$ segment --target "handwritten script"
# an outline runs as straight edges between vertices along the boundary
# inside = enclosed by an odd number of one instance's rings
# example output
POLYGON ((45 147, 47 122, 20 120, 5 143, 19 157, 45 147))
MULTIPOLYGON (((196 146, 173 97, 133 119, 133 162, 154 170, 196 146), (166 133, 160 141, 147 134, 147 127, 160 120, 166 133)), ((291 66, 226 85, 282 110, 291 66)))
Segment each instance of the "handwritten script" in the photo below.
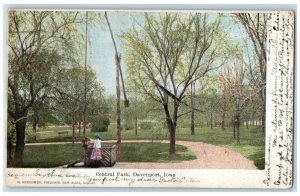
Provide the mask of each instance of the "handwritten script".
POLYGON ((292 184, 292 146, 293 142, 292 138, 293 128, 293 76, 294 26, 294 20, 292 12, 274 12, 268 14, 268 27, 267 70, 267 128, 267 132, 266 171, 267 177, 262 181, 265 185, 273 187, 290 187, 292 184))
POLYGON ((16 172, 13 170, 9 170, 7 173, 7 180, 13 180, 17 185, 22 186, 30 185, 51 186, 68 186, 95 185, 112 186, 117 184, 121 186, 131 186, 137 183, 141 185, 146 182, 147 183, 159 183, 163 186, 164 183, 187 184, 189 183, 194 184, 200 183, 200 180, 194 177, 186 177, 178 176, 173 173, 159 172, 155 173, 151 172, 129 172, 123 171, 109 172, 105 172, 105 170, 98 169, 91 172, 83 172, 77 169, 73 170, 55 169, 47 170, 49 169, 36 169, 34 170, 22 170, 22 172, 16 172))

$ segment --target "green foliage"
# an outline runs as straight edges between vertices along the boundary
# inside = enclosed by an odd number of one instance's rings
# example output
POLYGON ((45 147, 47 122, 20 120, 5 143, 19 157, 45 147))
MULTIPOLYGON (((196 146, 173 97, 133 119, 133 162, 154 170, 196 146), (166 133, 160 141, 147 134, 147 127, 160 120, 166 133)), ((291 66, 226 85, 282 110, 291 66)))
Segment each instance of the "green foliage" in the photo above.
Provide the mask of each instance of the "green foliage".
POLYGON ((165 130, 152 130, 152 140, 163 140, 164 137, 165 139, 167 135, 168 137, 168 132, 165 130))
POLYGON ((98 115, 94 118, 92 120, 91 125, 92 123, 91 131, 94 132, 104 132, 108 131, 108 127, 110 123, 110 121, 107 115, 99 114, 101 115, 98 115))
POLYGON ((261 156, 254 157, 252 158, 254 161, 255 166, 259 169, 261 170, 265 169, 265 158, 264 153, 260 153, 259 155, 261 156))
POLYGON ((11 139, 12 142, 16 141, 15 140, 15 135, 16 137, 15 132, 15 124, 12 123, 12 118, 8 115, 7 130, 7 137, 11 139))
POLYGON ((134 129, 134 126, 132 121, 124 121, 123 126, 125 130, 130 130, 134 129))
POLYGON ((41 127, 45 127, 48 124, 52 124, 59 125, 61 122, 58 117, 50 107, 50 104, 49 100, 45 100, 43 101, 37 101, 30 110, 28 116, 28 122, 33 125, 33 128, 41 127))
POLYGON ((39 129, 38 128, 38 133, 53 131, 54 132, 62 130, 71 130, 72 128, 72 126, 69 126, 64 125, 60 126, 46 126, 39 129))
POLYGON ((106 132, 110 123, 109 115, 109 108, 107 105, 106 101, 103 97, 103 90, 99 84, 98 88, 95 88, 95 90, 91 92, 90 97, 90 103, 88 106, 88 110, 89 114, 88 115, 88 119, 92 126, 91 128, 92 132, 106 132))
POLYGON ((155 122, 149 121, 143 121, 139 122, 139 125, 142 130, 149 130, 154 126, 155 122))
POLYGON ((28 142, 34 142, 36 139, 36 134, 31 128, 27 128, 25 134, 25 141, 28 142))

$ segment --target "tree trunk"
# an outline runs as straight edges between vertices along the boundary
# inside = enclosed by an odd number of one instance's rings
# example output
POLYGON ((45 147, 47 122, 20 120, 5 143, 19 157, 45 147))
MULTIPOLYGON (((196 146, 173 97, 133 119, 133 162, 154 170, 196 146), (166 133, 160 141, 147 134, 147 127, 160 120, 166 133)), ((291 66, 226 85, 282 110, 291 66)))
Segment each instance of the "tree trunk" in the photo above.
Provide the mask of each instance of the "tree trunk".
MULTIPOLYGON (((107 16, 107 15, 106 11, 104 15, 108 26, 113 44, 115 51, 115 56, 116 74, 116 87, 117 105, 116 111, 117 135, 117 158, 119 158, 121 154, 121 117, 120 98, 120 75, 122 80, 122 75, 120 63, 121 59, 121 55, 118 53, 112 30, 107 16)), ((127 99, 126 101, 126 96, 124 86, 123 84, 124 96, 126 102, 125 107, 127 107, 129 103, 127 99)))
MULTIPOLYGON (((265 122, 266 106, 266 89, 265 85, 262 89, 261 94, 262 103, 262 107, 263 109, 261 118, 262 120, 262 127, 261 125, 262 131, 266 132, 265 131, 265 122)), ((266 75, 263 75, 263 80, 265 83, 266 79, 266 75)))
POLYGON ((237 136, 236 140, 237 138, 237 143, 240 144, 240 127, 238 124, 236 127, 237 136))
POLYGON ((135 134, 137 137, 138 133, 138 119, 136 115, 135 120, 135 134))
POLYGON ((262 131, 265 131, 265 112, 263 112, 262 115, 262 125, 261 128, 262 126, 262 131))
POLYGON ((86 123, 87 113, 87 55, 88 39, 88 11, 86 11, 86 19, 85 24, 86 22, 85 29, 85 63, 84 86, 84 106, 83 123, 83 131, 84 139, 86 136, 86 129, 87 121, 86 123))
POLYGON ((170 136, 171 141, 170 142, 170 154, 176 154, 176 132, 177 122, 177 118, 178 108, 179 106, 175 100, 174 105, 173 121, 173 124, 170 136))
POLYGON ((195 135, 195 103, 194 99, 195 89, 195 85, 193 81, 191 84, 191 134, 194 135, 195 135))
POLYGON ((13 143, 11 134, 8 134, 7 141, 7 150, 8 158, 8 162, 11 162, 12 158, 12 155, 13 143))
POLYGON ((236 125, 237 139, 237 143, 240 144, 240 117, 238 114, 236 117, 236 125))
POLYGON ((75 141, 75 123, 73 120, 72 127, 72 145, 74 145, 75 141))
POLYGON ((210 117, 210 127, 212 130, 213 126, 213 114, 211 112, 210 117))
POLYGON ((34 132, 36 132, 37 126, 37 124, 35 120, 33 120, 32 128, 34 132))
POLYGON ((33 122, 32 128, 33 128, 34 137, 33 140, 36 141, 36 137, 37 123, 35 119, 33 122))
POLYGON ((170 132, 170 151, 169 149, 170 154, 176 154, 176 126, 173 125, 175 124, 170 124, 171 129, 170 132))
POLYGON ((120 65, 120 59, 119 54, 116 53, 115 57, 116 65, 116 88, 117 102, 116 111, 117 133, 117 157, 120 157, 121 153, 121 116, 120 99, 120 82, 119 75, 120 77, 120 72, 119 67, 120 69, 119 63, 120 65))
POLYGON ((192 111, 191 120, 191 134, 194 135, 195 135, 195 129, 194 116, 194 111, 192 111))
POLYGON ((236 139, 236 126, 235 117, 233 120, 233 138, 236 139))
POLYGON ((172 120, 169 111, 168 104, 167 103, 163 104, 163 105, 166 117, 166 122, 167 122, 170 135, 170 144, 169 153, 172 154, 176 154, 176 130, 177 112, 178 108, 174 108, 173 121, 172 120))
POLYGON ((248 130, 249 126, 249 120, 247 118, 246 123, 246 127, 248 130))
POLYGON ((80 139, 81 131, 81 121, 79 121, 78 126, 78 136, 80 139))
POLYGON ((16 123, 15 128, 16 126, 16 145, 14 157, 14 166, 21 167, 23 164, 23 157, 25 146, 25 132, 26 128, 27 118, 24 118, 27 116, 27 112, 25 115, 20 115, 20 118, 16 118, 18 119, 15 119, 16 123), (23 119, 21 119, 22 117, 23 117, 23 119), (22 120, 19 120, 20 119, 22 120))
POLYGON ((36 134, 38 122, 39 120, 37 119, 39 119, 38 115, 39 115, 37 111, 34 109, 33 110, 33 118, 32 123, 33 135, 34 133, 33 137, 33 141, 36 141, 36 134))
POLYGON ((225 115, 226 115, 223 111, 222 116, 222 118, 221 127, 224 132, 225 129, 225 115))

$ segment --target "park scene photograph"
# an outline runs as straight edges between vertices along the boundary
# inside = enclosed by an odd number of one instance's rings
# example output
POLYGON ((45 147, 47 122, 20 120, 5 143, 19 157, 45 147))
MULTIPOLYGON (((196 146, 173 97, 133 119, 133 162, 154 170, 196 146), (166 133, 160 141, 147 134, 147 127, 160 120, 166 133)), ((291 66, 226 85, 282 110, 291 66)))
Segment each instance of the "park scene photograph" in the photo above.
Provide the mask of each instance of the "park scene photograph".
POLYGON ((6 146, 7 168, 47 168, 152 169, 232 169, 265 170, 265 140, 267 36, 267 14, 252 12, 166 11, 117 11, 83 10, 22 10, 14 9, 7 12, 6 56, 7 70, 7 117, 6 146))

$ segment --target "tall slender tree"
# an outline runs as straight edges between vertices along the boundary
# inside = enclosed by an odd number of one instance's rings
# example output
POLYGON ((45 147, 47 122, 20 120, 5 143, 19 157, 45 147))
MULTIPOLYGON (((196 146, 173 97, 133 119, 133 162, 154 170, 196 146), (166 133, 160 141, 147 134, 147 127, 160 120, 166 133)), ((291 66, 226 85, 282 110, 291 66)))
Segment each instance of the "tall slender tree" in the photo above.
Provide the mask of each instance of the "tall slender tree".
POLYGON ((237 141, 237 143, 240 143, 240 135, 241 115, 242 113, 251 98, 255 93, 250 89, 250 85, 247 81, 247 77, 248 75, 246 71, 244 62, 243 62, 242 58, 237 57, 234 61, 232 66, 228 66, 224 67, 223 72, 221 76, 221 81, 223 85, 224 91, 228 93, 230 96, 230 100, 234 109, 233 118, 233 126, 234 124, 233 132, 233 136, 237 141))
MULTIPOLYGON (((86 133, 87 117, 87 67, 88 45, 88 11, 86 11, 85 22, 85 51, 84 68, 84 101, 83 108, 84 106, 83 119, 83 131, 84 137, 86 137, 86 133)), ((73 134, 74 132, 74 124, 73 126, 73 134)))
POLYGON ((121 132, 122 128, 121 123, 121 116, 120 97, 120 76, 121 78, 122 85, 123 89, 124 101, 124 106, 127 107, 129 106, 129 102, 127 98, 124 82, 122 70, 121 65, 121 55, 118 51, 114 37, 112 30, 107 14, 107 12, 106 11, 104 15, 109 29, 109 30, 113 44, 115 50, 115 54, 116 74, 116 86, 117 106, 116 112, 117 120, 116 118, 117 124, 117 157, 120 157, 121 153, 121 132))
POLYGON ((246 61, 248 66, 250 70, 251 78, 252 83, 255 85, 255 89, 258 89, 258 94, 261 100, 262 108, 263 108, 261 120, 262 120, 262 130, 265 130, 265 115, 266 109, 265 111, 266 101, 266 67, 267 57, 266 53, 267 37, 267 14, 263 13, 237 13, 236 16, 245 29, 251 41, 253 47, 254 55, 250 54, 249 55, 249 51, 253 51, 248 49, 248 57, 250 58, 246 61))

